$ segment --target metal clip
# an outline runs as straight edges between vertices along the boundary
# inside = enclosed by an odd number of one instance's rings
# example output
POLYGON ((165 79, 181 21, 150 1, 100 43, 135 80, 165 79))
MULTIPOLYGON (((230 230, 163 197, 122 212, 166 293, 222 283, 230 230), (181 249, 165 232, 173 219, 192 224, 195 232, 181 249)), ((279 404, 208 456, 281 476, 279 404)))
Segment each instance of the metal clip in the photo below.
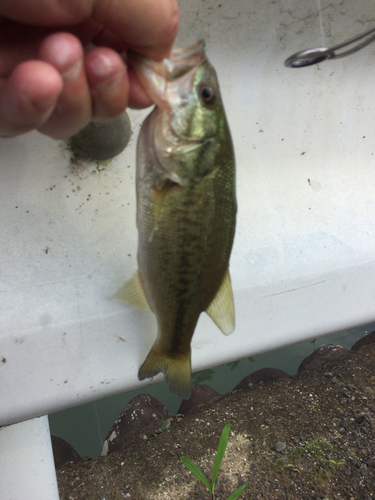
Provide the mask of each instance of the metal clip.
POLYGON ((361 34, 356 36, 349 40, 330 48, 324 47, 303 50, 292 55, 285 60, 284 65, 287 67, 298 68, 316 64, 328 59, 335 59, 347 56, 361 49, 375 40, 375 28, 373 28, 361 34), (367 37, 372 34, 371 36, 353 47, 345 51, 338 54, 334 53, 338 50, 351 45, 367 37))

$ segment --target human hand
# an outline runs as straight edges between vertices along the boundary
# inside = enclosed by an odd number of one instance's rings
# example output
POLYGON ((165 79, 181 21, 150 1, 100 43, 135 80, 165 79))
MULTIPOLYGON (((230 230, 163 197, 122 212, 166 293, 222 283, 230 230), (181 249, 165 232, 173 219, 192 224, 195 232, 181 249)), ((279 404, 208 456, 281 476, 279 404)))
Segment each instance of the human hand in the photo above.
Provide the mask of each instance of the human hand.
POLYGON ((142 88, 131 68, 126 65, 126 51, 130 49, 157 60, 168 56, 178 29, 178 8, 175 0, 52 0, 0 0, 0 137, 12 137, 35 129, 55 139, 65 139, 75 134, 91 121, 105 121, 117 116, 129 105, 137 108, 146 107, 152 104, 149 98, 142 88))

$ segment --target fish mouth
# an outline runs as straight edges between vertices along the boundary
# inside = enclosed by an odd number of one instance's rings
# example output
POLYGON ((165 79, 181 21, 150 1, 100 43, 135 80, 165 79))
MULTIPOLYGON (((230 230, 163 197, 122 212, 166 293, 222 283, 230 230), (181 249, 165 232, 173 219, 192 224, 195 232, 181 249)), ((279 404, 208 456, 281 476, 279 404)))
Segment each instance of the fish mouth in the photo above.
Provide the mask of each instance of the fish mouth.
POLYGON ((200 40, 189 47, 176 49, 172 51, 170 58, 163 61, 164 64, 167 70, 165 77, 167 81, 173 81, 184 75, 201 64, 206 58, 204 50, 205 48, 205 44, 204 40, 200 40))
POLYGON ((187 84, 186 80, 190 81, 193 77, 196 69, 199 66, 206 60, 205 50, 205 42, 200 40, 189 47, 176 49, 172 51, 169 57, 160 62, 149 59, 137 53, 129 53, 129 61, 135 72, 137 77, 147 93, 157 106, 163 109, 170 108, 171 104, 171 95, 167 91, 168 83, 175 82, 180 79, 185 80, 183 87, 187 84))

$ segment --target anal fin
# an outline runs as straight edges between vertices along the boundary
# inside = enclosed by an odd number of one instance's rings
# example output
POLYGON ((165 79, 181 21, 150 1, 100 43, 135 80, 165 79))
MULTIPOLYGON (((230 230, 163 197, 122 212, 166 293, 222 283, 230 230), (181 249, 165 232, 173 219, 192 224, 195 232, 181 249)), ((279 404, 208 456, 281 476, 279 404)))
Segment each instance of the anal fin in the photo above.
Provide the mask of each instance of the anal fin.
POLYGON ((234 302, 229 270, 227 269, 220 287, 216 295, 206 310, 206 312, 225 335, 232 333, 235 327, 235 319, 234 302))
POLYGON ((151 310, 147 302, 143 289, 139 275, 138 270, 123 286, 123 287, 118 290, 112 298, 114 300, 126 303, 126 304, 142 309, 151 310))

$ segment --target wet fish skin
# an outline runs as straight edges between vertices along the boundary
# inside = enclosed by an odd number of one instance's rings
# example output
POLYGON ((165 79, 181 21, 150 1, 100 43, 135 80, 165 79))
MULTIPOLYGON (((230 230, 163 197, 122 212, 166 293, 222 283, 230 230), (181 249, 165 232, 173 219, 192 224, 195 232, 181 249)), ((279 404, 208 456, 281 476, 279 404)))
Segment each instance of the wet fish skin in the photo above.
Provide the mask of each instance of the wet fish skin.
POLYGON ((135 63, 136 70, 157 105, 143 123, 137 144, 137 225, 139 234, 138 249, 138 274, 117 294, 119 299, 143 308, 132 296, 144 294, 149 309, 155 313, 158 325, 158 336, 148 356, 139 371, 139 380, 151 377, 162 371, 172 391, 182 397, 189 397, 191 385, 191 358, 190 343, 201 312, 206 311, 227 335, 234 329, 234 308, 228 266, 234 236, 236 212, 235 183, 235 164, 233 146, 220 94, 216 73, 206 57, 202 45, 180 50, 168 62, 156 63, 142 59, 135 63))

